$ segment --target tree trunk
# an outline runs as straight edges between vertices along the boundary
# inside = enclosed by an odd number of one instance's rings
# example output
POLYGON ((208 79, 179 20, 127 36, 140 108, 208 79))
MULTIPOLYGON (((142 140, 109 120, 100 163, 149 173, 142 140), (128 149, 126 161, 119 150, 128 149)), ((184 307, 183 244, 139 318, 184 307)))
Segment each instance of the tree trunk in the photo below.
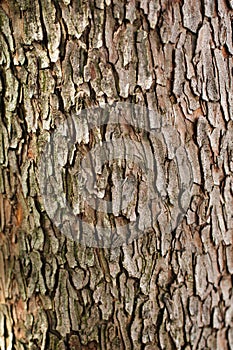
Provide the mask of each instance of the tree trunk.
MULTIPOLYGON (((229 0, 204 1, 154 0, 131 1, 43 0, 0 0, 0 62, 1 66, 0 95, 1 110, 0 129, 1 144, 0 161, 0 349, 100 349, 104 350, 133 349, 233 349, 233 293, 232 285, 233 263, 233 95, 232 30, 233 2, 229 0), (73 113, 114 102, 129 103, 153 110, 175 131, 184 146, 193 175, 189 206, 178 226, 168 231, 154 219, 155 212, 144 205, 141 187, 135 183, 137 201, 132 210, 120 215, 104 215, 83 205, 78 206, 77 216, 87 222, 119 220, 130 223, 138 212, 144 220, 152 214, 152 228, 132 241, 112 247, 88 245, 64 235, 47 213, 39 184, 40 171, 39 159, 52 133, 73 113)), ((108 127, 97 130, 87 129, 87 140, 81 140, 79 150, 74 153, 74 161, 64 174, 65 190, 70 201, 76 199, 71 171, 80 159, 80 154, 87 154, 98 138, 103 138, 112 131, 108 127)), ((120 163, 114 168, 109 167, 102 190, 108 200, 114 201, 114 179, 129 170, 120 163)), ((168 165, 171 187, 176 179, 169 153, 177 144, 173 138, 164 151, 164 168, 168 165)), ((124 137, 127 128, 120 131, 120 136, 124 137)), ((137 122, 142 122, 138 113, 137 122)))

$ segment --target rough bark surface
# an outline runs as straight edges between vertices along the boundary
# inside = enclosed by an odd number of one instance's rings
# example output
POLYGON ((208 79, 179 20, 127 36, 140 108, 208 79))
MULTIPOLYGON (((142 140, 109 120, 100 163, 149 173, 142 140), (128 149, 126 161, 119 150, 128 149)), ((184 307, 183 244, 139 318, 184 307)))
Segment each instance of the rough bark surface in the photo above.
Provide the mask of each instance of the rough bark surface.
POLYGON ((0 7, 0 166, 0 349, 60 349, 136 349, 233 349, 233 292, 232 285, 233 263, 233 52, 232 36, 233 2, 229 0, 174 0, 144 0, 140 1, 102 0, 91 1, 79 0, 0 0, 0 7), (170 234, 150 232, 130 244, 113 250, 84 247, 62 235, 45 213, 38 185, 38 158, 51 132, 71 113, 92 106, 127 100, 158 111, 178 130, 185 145, 194 173, 194 183, 191 202, 186 216, 176 230, 170 234))

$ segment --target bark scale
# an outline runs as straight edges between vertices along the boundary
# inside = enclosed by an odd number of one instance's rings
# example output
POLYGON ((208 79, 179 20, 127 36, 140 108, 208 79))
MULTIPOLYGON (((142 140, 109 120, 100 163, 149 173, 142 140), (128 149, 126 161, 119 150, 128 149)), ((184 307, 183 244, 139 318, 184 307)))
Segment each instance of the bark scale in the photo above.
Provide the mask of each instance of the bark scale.
MULTIPOLYGON (((1 106, 0 133, 1 146, 0 153, 0 349, 6 349, 137 349, 233 349, 233 302, 232 285, 233 263, 233 175, 233 98, 232 29, 233 3, 229 0, 184 1, 156 0, 131 1, 39 0, 1 0, 0 5, 0 102, 1 106), (50 133, 71 113, 89 107, 116 101, 125 101, 137 103, 158 111, 178 130, 187 150, 194 174, 192 199, 186 216, 173 234, 149 233, 130 244, 113 250, 84 247, 62 235, 45 213, 38 185, 38 158, 50 133)), ((67 173, 67 185, 72 181, 67 173)))

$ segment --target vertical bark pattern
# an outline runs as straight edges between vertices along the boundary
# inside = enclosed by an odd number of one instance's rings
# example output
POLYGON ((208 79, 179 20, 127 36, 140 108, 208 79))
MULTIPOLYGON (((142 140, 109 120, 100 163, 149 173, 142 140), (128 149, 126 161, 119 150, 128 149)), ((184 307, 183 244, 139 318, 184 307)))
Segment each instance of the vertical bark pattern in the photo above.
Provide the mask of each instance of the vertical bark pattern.
MULTIPOLYGON (((232 1, 222 0, 189 1, 151 0, 134 1, 108 0, 87 1, 83 0, 35 0, 1 0, 0 8, 0 182, 0 349, 18 349, 117 349, 233 349, 233 297, 232 290, 233 256, 233 87, 232 1), (81 109, 116 101, 125 101, 139 103, 161 113, 168 122, 177 128, 184 143, 194 172, 194 183, 191 202, 186 217, 172 234, 150 233, 128 245, 114 250, 85 248, 61 235, 45 213, 37 182, 39 156, 51 131, 71 113, 81 109)), ((122 172, 118 163, 114 174, 122 172)))

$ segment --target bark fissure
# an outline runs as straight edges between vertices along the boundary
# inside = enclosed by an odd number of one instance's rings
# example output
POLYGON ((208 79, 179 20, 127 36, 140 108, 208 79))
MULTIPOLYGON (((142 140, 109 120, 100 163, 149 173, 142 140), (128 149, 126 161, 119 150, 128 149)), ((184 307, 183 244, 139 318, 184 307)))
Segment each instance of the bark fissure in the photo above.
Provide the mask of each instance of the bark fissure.
MULTIPOLYGON (((68 1, 47 1, 2 0, 0 4, 0 143, 0 349, 146 349, 233 349, 233 302, 232 285, 233 263, 233 122, 232 1, 149 1, 68 1), (88 119, 83 118, 79 141, 72 152, 61 144, 67 159, 64 175, 64 186, 68 202, 82 219, 90 222, 108 225, 116 229, 122 224, 143 217, 137 228, 143 231, 149 221, 153 227, 149 232, 127 245, 113 249, 88 248, 63 236, 51 221, 45 211, 38 182, 38 159, 53 131, 72 114, 78 113, 82 109, 120 101, 133 102, 162 114, 164 123, 176 128, 182 141, 193 171, 193 184, 191 202, 185 216, 179 226, 170 233, 164 229, 165 215, 178 215, 174 208, 176 183, 185 178, 185 174, 178 174, 173 159, 174 148, 180 147, 175 136, 170 143, 171 128, 154 138, 137 128, 108 125, 88 131, 88 119), (148 206, 145 200, 146 189, 143 171, 128 162, 115 162, 103 165, 97 181, 96 193, 106 200, 112 200, 112 214, 96 212, 82 202, 74 175, 78 172, 79 162, 99 141, 120 140, 126 149, 128 140, 134 140, 136 154, 147 156, 147 150, 158 157, 154 163, 154 181, 164 205, 148 206), (130 206, 121 210, 126 198, 131 198, 130 206), (167 181, 167 193, 162 185, 167 181), (119 187, 124 195, 120 196, 119 187)), ((85 170, 87 192, 92 193, 90 168, 85 170)), ((150 128, 157 129, 156 121, 148 114, 150 128)), ((137 114, 138 125, 145 125, 137 114)), ((53 201, 52 206, 61 205, 53 201)))

